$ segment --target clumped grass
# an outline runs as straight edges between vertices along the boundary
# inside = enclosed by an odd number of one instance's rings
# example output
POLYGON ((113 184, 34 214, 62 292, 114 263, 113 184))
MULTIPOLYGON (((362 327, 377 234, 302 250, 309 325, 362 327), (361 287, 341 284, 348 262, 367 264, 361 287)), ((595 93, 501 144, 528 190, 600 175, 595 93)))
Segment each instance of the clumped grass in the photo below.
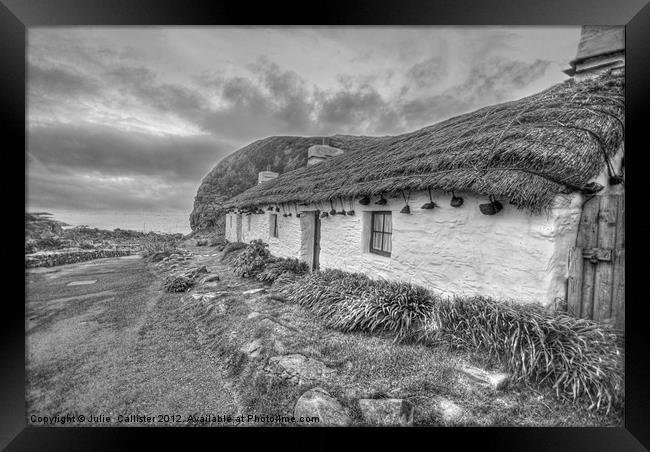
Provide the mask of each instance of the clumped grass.
POLYGON ((243 242, 231 242, 226 245, 223 249, 223 254, 221 258, 221 262, 232 262, 233 256, 234 254, 243 249, 248 245, 243 242))
POLYGON ((194 284, 194 279, 189 277, 181 276, 177 276, 173 277, 169 277, 165 280, 164 285, 166 292, 184 292, 190 289, 194 284))
POLYGON ((380 331, 394 333, 396 340, 403 340, 411 337, 433 312, 434 299, 424 288, 401 282, 376 281, 362 274, 348 273, 337 270, 326 270, 309 274, 294 283, 283 287, 280 292, 290 300, 298 303, 314 311, 319 317, 323 318, 328 326, 344 331, 366 331, 371 332, 380 331))
POLYGON ((339 270, 327 270, 308 274, 301 278, 287 281, 279 290, 287 299, 309 309, 325 322, 327 326, 343 331, 383 332, 391 334, 398 341, 407 339, 431 344, 447 344, 459 349, 486 354, 507 368, 520 381, 540 386, 551 386, 559 399, 588 401, 591 409, 610 409, 621 405, 623 394, 623 372, 621 355, 617 346, 617 336, 610 328, 592 321, 576 318, 565 312, 552 311, 535 304, 520 304, 479 297, 441 298, 420 287, 406 283, 374 280, 364 275, 344 272, 339 270))
POLYGON ((268 245, 261 240, 253 240, 233 260, 233 272, 239 276, 248 277, 255 276, 264 269, 266 263, 270 257, 270 253, 268 249, 268 245))
POLYGON ((256 276, 257 279, 264 282, 273 282, 284 273, 292 273, 296 275, 303 275, 309 271, 309 267, 306 263, 294 258, 276 258, 267 263, 263 270, 259 272, 256 276))
POLYGON ((612 405, 620 405, 622 401, 623 385, 622 357, 618 347, 616 333, 608 327, 590 320, 577 318, 563 311, 552 311, 535 304, 519 304, 480 297, 456 298, 438 300, 435 307, 435 313, 421 331, 423 338, 436 341, 442 341, 463 349, 481 351, 503 363, 518 379, 528 383, 550 384, 559 398, 573 400, 584 399, 590 402, 590 408, 611 410, 612 405))

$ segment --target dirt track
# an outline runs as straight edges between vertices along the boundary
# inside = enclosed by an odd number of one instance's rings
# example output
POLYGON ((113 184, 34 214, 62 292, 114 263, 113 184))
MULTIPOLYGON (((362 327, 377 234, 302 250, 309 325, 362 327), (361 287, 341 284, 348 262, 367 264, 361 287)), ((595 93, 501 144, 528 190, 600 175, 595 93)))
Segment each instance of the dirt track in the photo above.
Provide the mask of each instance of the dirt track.
MULTIPOLYGON (((95 424, 107 424, 106 418, 111 417, 111 425, 116 425, 119 415, 179 415, 180 423, 184 425, 187 415, 196 413, 235 414, 235 405, 229 392, 225 387, 219 368, 197 343, 195 329, 178 310, 180 294, 168 294, 161 290, 160 283, 139 258, 127 257, 100 260, 51 268, 34 269, 26 272, 27 293, 26 318, 27 422, 42 426, 42 422, 31 420, 31 416, 84 415, 87 423, 91 416, 102 416, 95 424)), ((146 425, 161 425, 154 421, 146 425)))

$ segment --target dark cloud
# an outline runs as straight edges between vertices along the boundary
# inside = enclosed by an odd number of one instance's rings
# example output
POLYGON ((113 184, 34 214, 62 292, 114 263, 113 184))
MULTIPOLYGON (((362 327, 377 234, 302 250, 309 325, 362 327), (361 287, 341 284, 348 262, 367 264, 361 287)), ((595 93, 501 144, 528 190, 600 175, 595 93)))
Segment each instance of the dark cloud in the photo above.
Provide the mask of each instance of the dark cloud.
POLYGON ((180 181, 198 181, 205 175, 213 164, 237 148, 207 135, 203 136, 154 135, 138 132, 130 132, 106 126, 61 124, 56 126, 33 127, 28 131, 29 153, 45 166, 53 170, 65 170, 75 172, 97 171, 104 175, 161 175, 169 180, 180 181))
POLYGON ((492 58, 480 64, 472 67, 465 82, 454 88, 452 94, 478 101, 482 99, 497 102, 511 97, 514 90, 523 88, 543 75, 552 63, 545 60, 537 60, 531 63, 509 60, 501 58, 492 58))
POLYGON ((94 95, 98 93, 100 88, 98 82, 85 75, 77 73, 58 67, 45 68, 31 63, 28 67, 28 77, 29 81, 28 88, 32 94, 52 94, 69 97, 70 96, 94 95))
POLYGON ((433 57, 413 65, 408 71, 406 75, 408 80, 416 87, 419 88, 431 87, 440 82, 448 73, 445 61, 440 57, 433 57))
POLYGON ((450 75, 440 57, 431 57, 396 73, 405 76, 405 86, 390 87, 399 94, 388 97, 377 89, 394 74, 341 75, 335 88, 324 90, 312 86, 296 72, 286 70, 266 58, 247 67, 250 72, 247 76, 227 77, 220 73, 196 75, 186 84, 161 82, 154 70, 139 66, 126 66, 106 67, 91 77, 66 67, 45 67, 32 62, 29 73, 30 105, 30 111, 40 115, 41 123, 29 127, 29 200, 33 205, 75 209, 154 210, 160 207, 189 210, 199 181, 221 158, 253 140, 272 135, 316 135, 342 133, 383 135, 404 132, 492 103, 513 99, 513 91, 524 88, 544 75, 551 63, 540 59, 531 63, 500 58, 479 59, 458 83, 442 91, 436 86, 450 75), (173 115, 207 133, 193 136, 137 132, 123 127, 61 121, 67 108, 78 118, 83 111, 78 108, 87 98, 108 108, 125 107, 117 116, 122 123, 145 124, 148 118, 137 118, 141 105, 151 117, 173 115), (41 121, 50 109, 55 112, 52 121, 41 121), (209 101, 218 100, 218 109, 209 101))

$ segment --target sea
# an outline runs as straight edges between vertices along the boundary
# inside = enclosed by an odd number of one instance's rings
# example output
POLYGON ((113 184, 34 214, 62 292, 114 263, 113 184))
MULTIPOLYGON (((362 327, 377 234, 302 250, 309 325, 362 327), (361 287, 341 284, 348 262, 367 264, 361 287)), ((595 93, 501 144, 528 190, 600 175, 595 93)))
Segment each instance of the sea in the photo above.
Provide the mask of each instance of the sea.
MULTIPOLYGON (((50 218, 64 222, 71 226, 79 226, 84 225, 95 228, 110 230, 118 228, 145 232, 178 233, 187 234, 191 232, 189 221, 189 213, 185 212, 173 212, 169 213, 153 212, 119 212, 115 211, 105 212, 85 212, 46 209, 42 210, 52 214, 50 218)), ((30 209, 29 212, 38 210, 30 209)))

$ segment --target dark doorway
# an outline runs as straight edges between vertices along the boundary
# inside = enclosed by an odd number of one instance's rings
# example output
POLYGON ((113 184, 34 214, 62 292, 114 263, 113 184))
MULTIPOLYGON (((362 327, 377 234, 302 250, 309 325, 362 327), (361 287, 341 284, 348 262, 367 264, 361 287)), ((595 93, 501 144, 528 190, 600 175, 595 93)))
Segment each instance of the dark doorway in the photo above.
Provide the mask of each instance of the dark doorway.
POLYGON ((321 232, 321 228, 320 211, 316 211, 314 214, 315 217, 314 230, 313 259, 312 264, 312 270, 314 271, 319 269, 320 242, 321 232))

